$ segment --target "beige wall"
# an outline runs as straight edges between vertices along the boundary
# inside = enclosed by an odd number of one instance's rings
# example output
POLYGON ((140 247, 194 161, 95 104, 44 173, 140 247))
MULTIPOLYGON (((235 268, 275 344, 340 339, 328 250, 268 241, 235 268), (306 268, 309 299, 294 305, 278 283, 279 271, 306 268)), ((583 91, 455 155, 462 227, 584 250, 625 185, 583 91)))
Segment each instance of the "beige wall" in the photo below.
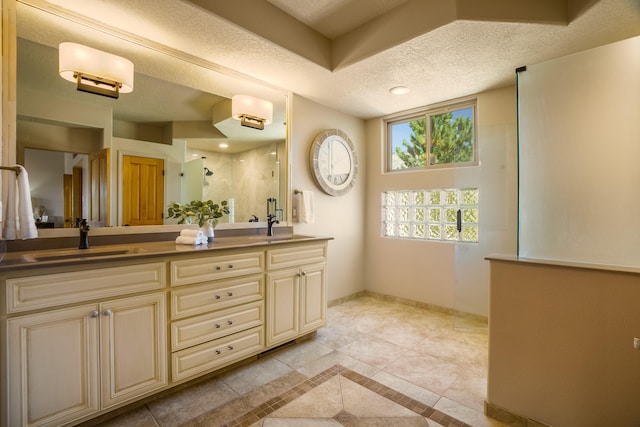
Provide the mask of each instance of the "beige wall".
POLYGON ((519 262, 491 261, 491 312, 489 330, 489 365, 487 402, 515 414, 554 426, 572 427, 609 426, 636 426, 640 421, 640 350, 633 349, 633 338, 640 335, 640 269, 635 274, 629 273, 519 262))
POLYGON ((485 316, 488 312, 489 273, 485 256, 492 253, 516 253, 517 213, 517 174, 516 101, 515 86, 477 94, 477 112, 479 165, 472 167, 383 174, 384 149, 383 144, 385 128, 383 118, 367 121, 367 181, 365 282, 368 290, 485 316), (454 244, 446 242, 424 241, 385 238, 381 237, 381 192, 389 190, 462 187, 480 187, 480 242, 476 244, 454 244))
POLYGON ((331 301, 351 295, 364 289, 364 233, 366 174, 367 156, 365 138, 364 121, 322 106, 307 99, 294 95, 292 103, 291 154, 291 190, 312 190, 314 194, 315 210, 315 220, 313 224, 293 223, 295 233, 334 237, 329 243, 328 266, 328 300, 331 301), (309 166, 309 151, 314 138, 324 129, 339 129, 345 132, 354 144, 359 161, 360 167, 356 183, 350 192, 341 197, 334 197, 324 194, 317 186, 312 177, 309 166))

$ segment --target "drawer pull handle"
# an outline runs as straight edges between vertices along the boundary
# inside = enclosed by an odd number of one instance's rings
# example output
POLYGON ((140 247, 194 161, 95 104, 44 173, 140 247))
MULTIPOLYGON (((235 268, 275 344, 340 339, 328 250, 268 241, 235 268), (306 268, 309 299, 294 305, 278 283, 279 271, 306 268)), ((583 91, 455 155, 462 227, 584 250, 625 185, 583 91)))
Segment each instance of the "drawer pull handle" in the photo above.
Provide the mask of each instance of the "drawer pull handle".
POLYGON ((89 317, 93 318, 97 318, 99 316, 99 312, 98 310, 94 310, 89 313, 89 317))
POLYGON ((215 351, 217 355, 221 354, 221 350, 215 350, 215 351))
POLYGON ((221 298, 220 295, 215 295, 215 299, 217 300, 221 298))
POLYGON ((228 267, 230 269, 234 268, 234 265, 233 264, 229 264, 228 267))
POLYGON ((233 325, 233 320, 228 320, 227 323, 229 325, 233 325))
POLYGON ((104 315, 102 316, 110 316, 112 314, 112 310, 108 309, 104 309, 106 310, 103 310, 102 314, 104 315))
POLYGON ((215 326, 215 328, 220 328, 221 326, 221 325, 216 323, 215 326))
POLYGON ((217 271, 221 270, 221 267, 220 266, 216 266, 215 268, 217 271))
POLYGON ((229 350, 234 350, 234 347, 230 345, 228 347, 229 350))
POLYGON ((226 294, 230 297, 234 295, 233 294, 232 292, 228 292, 228 294, 226 294))

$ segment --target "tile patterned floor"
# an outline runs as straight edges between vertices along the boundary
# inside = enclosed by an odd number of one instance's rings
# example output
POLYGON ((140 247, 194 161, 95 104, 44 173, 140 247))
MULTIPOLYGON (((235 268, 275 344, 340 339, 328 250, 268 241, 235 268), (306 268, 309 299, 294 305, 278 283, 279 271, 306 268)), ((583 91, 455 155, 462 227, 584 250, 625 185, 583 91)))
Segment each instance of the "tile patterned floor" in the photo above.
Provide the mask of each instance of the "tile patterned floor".
POLYGON ((430 310, 367 296, 328 308, 328 326, 321 329, 313 339, 283 348, 251 363, 153 401, 104 422, 101 426, 160 426, 297 427, 459 426, 500 427, 505 425, 482 415, 486 388, 487 356, 487 329, 486 324, 430 310))

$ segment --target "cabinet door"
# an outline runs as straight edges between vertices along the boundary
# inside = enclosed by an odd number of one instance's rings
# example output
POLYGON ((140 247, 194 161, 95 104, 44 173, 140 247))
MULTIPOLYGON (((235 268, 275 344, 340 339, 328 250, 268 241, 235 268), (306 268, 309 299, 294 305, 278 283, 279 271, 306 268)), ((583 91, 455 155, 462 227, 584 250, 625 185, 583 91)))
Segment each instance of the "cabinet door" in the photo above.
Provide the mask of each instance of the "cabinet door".
POLYGON ((115 300, 101 304, 101 311, 102 399, 103 409, 127 400, 135 398, 165 386, 167 382, 166 333, 166 293, 153 294, 115 300))
POLYGON ((269 347, 274 344, 288 341, 296 337, 299 329, 299 290, 300 272, 298 268, 275 271, 267 274, 267 288, 266 292, 267 310, 267 320, 266 343, 269 347))
POLYGON ((8 331, 8 358, 7 362, 9 379, 8 408, 8 426, 58 426, 99 410, 99 360, 98 347, 99 325, 98 319, 93 317, 98 315, 98 305, 87 304, 83 306, 14 318, 7 321, 8 331))
POLYGON ((301 270, 300 294, 300 328, 299 333, 302 334, 319 328, 326 325, 326 283, 325 276, 326 272, 325 263, 308 266, 304 266, 301 270))

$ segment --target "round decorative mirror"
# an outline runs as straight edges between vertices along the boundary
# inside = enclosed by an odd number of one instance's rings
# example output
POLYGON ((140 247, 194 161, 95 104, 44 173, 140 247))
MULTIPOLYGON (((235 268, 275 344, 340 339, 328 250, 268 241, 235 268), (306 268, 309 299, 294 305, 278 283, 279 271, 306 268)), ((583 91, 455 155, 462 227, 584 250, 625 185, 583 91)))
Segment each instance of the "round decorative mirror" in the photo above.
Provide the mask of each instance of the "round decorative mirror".
POLYGON ((353 144, 347 135, 343 131, 336 129, 330 129, 322 132, 315 138, 311 146, 310 155, 310 165, 314 178, 321 189, 328 194, 334 196, 341 196, 347 193, 355 184, 355 180, 358 170, 358 165, 357 158, 353 144))

